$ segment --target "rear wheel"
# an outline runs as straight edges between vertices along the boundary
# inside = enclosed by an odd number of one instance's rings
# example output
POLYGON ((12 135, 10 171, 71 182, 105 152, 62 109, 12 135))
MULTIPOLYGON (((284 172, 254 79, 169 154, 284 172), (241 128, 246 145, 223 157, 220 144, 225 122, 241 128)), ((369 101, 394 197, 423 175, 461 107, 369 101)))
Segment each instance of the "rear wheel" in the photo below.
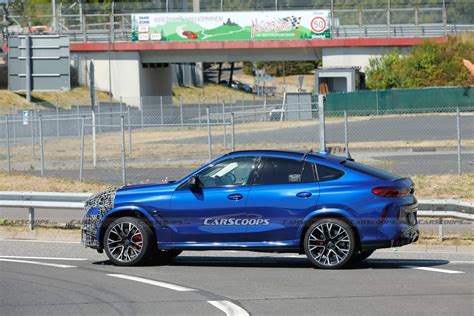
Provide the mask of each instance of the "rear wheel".
POLYGON ((304 240, 304 249, 307 256, 311 263, 317 268, 330 269, 334 269, 342 267, 350 261, 354 251, 356 242, 354 233, 351 227, 345 221, 335 218, 324 218, 315 221, 306 232, 304 240))
POLYGON ((138 218, 132 217, 123 217, 117 219, 110 224, 105 233, 104 238, 104 249, 108 257, 115 265, 126 266, 130 266, 144 264, 156 251, 156 247, 153 234, 150 228, 145 222, 138 218))

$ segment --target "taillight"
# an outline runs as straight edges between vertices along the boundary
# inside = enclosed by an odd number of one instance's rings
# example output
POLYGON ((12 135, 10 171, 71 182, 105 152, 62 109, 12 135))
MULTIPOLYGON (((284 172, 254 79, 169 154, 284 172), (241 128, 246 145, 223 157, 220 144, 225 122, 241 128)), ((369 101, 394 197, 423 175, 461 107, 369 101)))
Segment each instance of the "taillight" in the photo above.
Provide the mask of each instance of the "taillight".
POLYGON ((371 190, 372 193, 378 196, 383 197, 399 197, 406 196, 410 195, 411 189, 412 188, 406 188, 386 187, 376 187, 371 190))

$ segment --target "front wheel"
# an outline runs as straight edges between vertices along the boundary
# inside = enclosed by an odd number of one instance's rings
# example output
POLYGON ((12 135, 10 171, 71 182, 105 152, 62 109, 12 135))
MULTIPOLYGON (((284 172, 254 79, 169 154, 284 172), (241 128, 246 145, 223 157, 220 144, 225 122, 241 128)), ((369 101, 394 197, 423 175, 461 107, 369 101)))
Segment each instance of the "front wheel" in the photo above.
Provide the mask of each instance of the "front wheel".
POLYGON ((317 268, 330 269, 334 269, 341 268, 350 261, 354 251, 356 242, 354 233, 351 227, 345 222, 336 218, 324 218, 315 221, 306 232, 304 240, 304 249, 307 256, 311 263, 317 268))
POLYGON ((107 255, 113 264, 121 266, 131 266, 144 264, 156 251, 156 246, 154 243, 154 237, 152 231, 145 222, 138 218, 132 217, 123 217, 117 219, 110 224, 105 233, 104 238, 104 249, 107 255))

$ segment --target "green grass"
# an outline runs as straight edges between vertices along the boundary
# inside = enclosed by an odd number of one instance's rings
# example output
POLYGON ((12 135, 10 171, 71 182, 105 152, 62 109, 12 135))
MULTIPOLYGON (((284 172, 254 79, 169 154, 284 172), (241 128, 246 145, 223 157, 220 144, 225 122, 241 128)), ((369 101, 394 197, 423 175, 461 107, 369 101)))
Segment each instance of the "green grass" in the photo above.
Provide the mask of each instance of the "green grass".
MULTIPOLYGON (((73 105, 80 104, 82 105, 90 103, 90 92, 88 87, 74 87, 70 91, 54 92, 33 92, 32 97, 32 103, 28 102, 24 94, 17 93, 7 90, 0 90, 0 113, 12 113, 15 109, 19 110, 24 109, 31 109, 35 108, 34 102, 37 108, 53 108, 52 104, 59 105, 60 108, 69 108, 73 105)), ((96 91, 96 99, 99 101, 108 101, 109 97, 106 92, 96 91)))

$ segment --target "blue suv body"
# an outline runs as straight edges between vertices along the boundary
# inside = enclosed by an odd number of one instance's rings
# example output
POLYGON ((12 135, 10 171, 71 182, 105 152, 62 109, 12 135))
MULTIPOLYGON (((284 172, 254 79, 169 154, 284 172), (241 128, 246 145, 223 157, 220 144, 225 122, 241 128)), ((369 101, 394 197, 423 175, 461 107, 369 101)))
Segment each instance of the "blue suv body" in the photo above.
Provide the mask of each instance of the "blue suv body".
POLYGON ((152 184, 128 186, 96 194, 86 202, 82 231, 84 244, 101 252, 105 250, 112 263, 119 265, 133 265, 142 263, 149 259, 170 260, 184 250, 213 250, 222 249, 305 253, 315 266, 321 268, 337 268, 356 260, 363 260, 376 249, 403 245, 416 241, 419 235, 416 216, 417 206, 413 181, 356 162, 352 160, 323 153, 307 153, 280 151, 241 151, 225 155, 202 167, 179 181, 165 184, 152 184))

